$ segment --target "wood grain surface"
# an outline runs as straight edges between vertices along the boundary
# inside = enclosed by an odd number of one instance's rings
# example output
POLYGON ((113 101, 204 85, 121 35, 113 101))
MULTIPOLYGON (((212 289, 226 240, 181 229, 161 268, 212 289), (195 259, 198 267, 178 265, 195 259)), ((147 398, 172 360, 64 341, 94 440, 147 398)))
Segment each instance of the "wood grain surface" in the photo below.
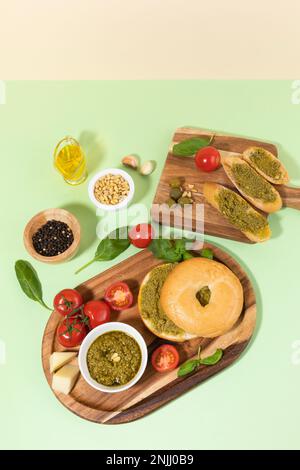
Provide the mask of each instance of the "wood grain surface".
MULTIPOLYGON (((153 202, 151 214, 154 221, 165 224, 164 217, 167 221, 167 211, 158 206, 166 202, 169 197, 169 184, 172 178, 176 177, 180 177, 184 178, 186 184, 194 184, 197 191, 194 195, 195 203, 191 215, 187 215, 185 219, 191 230, 199 232, 203 229, 205 234, 226 238, 242 242, 252 243, 246 236, 233 226, 215 209, 205 201, 203 194, 203 184, 208 181, 218 183, 226 186, 236 191, 233 184, 227 176, 222 167, 210 173, 201 172, 196 169, 193 157, 177 157, 172 154, 172 149, 174 144, 189 138, 199 136, 211 137, 214 133, 207 130, 186 127, 177 129, 173 137, 153 202), (196 204, 204 204, 204 212, 196 211, 196 204)), ((214 137, 212 145, 216 147, 224 157, 229 156, 239 155, 247 148, 251 146, 260 146, 270 151, 277 157, 279 152, 274 144, 255 140, 218 133, 216 133, 214 137)), ((296 188, 285 186, 276 186, 283 200, 283 206, 300 209, 300 188, 296 188)), ((172 214, 170 220, 170 225, 176 227, 182 228, 182 217, 177 217, 172 214)))
MULTIPOLYGON (((209 244, 203 245, 213 250, 215 259, 224 263, 238 276, 242 284, 244 292, 244 308, 239 320, 231 330, 222 336, 212 339, 196 338, 177 345, 180 355, 180 364, 196 355, 200 343, 203 357, 213 354, 218 347, 224 349, 224 355, 220 362, 213 366, 201 366, 198 371, 189 376, 177 378, 177 369, 163 374, 156 373, 149 362, 143 376, 139 382, 127 391, 114 394, 103 393, 94 389, 87 384, 81 376, 70 395, 53 392, 61 403, 71 411, 81 417, 94 422, 112 424, 129 422, 146 415, 227 367, 235 361, 249 342, 255 326, 256 312, 256 303, 254 290, 248 277, 239 264, 228 254, 216 246, 209 244)), ((134 294, 135 301, 132 307, 125 311, 113 314, 112 320, 125 322, 137 328, 146 340, 150 356, 154 348, 163 342, 152 334, 145 326, 140 318, 136 302, 139 287, 145 275, 155 266, 161 263, 148 250, 144 250, 80 285, 78 289, 84 297, 85 301, 102 297, 106 288, 116 280, 125 281, 129 284, 134 294)), ((56 329, 62 317, 54 311, 50 316, 44 332, 42 347, 42 358, 43 368, 48 382, 51 388, 52 377, 49 368, 49 358, 52 352, 66 350, 56 341, 56 329)))

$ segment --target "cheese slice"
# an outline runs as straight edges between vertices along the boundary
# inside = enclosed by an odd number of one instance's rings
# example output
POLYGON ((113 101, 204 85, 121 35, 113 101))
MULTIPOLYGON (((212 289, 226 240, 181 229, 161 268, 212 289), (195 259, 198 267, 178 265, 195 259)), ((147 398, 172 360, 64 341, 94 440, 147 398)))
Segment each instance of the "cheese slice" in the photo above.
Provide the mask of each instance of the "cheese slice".
POLYGON ((79 367, 76 365, 67 364, 59 369, 53 376, 52 382, 52 386, 53 390, 66 394, 66 395, 70 393, 74 386, 79 374, 79 367))
POLYGON ((51 354, 49 362, 50 366, 50 373, 54 372, 69 362, 75 357, 77 353, 75 352, 55 352, 51 354))

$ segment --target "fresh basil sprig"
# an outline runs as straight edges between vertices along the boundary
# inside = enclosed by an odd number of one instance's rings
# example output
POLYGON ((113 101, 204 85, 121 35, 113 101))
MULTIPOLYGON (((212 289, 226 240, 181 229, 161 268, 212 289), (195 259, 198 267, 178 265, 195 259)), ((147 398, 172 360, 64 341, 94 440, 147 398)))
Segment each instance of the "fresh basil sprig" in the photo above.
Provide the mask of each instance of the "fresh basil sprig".
POLYGON ((223 350, 221 349, 217 349, 213 355, 206 357, 207 358, 200 359, 200 364, 205 365, 214 365, 220 361, 223 355, 223 350))
POLYGON ((200 358, 200 349, 199 347, 198 354, 198 359, 193 359, 188 361, 181 365, 178 371, 178 377, 182 377, 191 373, 195 371, 200 365, 204 365, 211 366, 217 364, 221 359, 223 355, 223 350, 221 349, 217 349, 214 354, 210 356, 203 359, 200 358))
POLYGON ((47 306, 43 300, 42 286, 36 271, 33 267, 28 261, 22 260, 18 260, 15 264, 15 270, 17 278, 22 289, 25 294, 31 299, 38 302, 40 305, 49 310, 53 310, 47 306))
POLYGON ((178 377, 181 377, 189 374, 193 372, 199 365, 199 360, 197 359, 193 359, 195 360, 190 360, 181 365, 178 371, 178 377))
MULTIPOLYGON (((167 262, 173 262, 173 263, 188 259, 193 258, 193 254, 189 251, 186 250, 186 242, 189 240, 183 239, 170 239, 156 238, 158 239, 153 239, 149 246, 149 249, 153 254, 156 258, 161 259, 167 262)), ((207 248, 200 251, 200 256, 210 259, 213 259, 213 253, 211 249, 207 248)))
POLYGON ((167 239, 159 238, 157 239, 153 239, 149 246, 149 249, 153 254, 156 258, 161 259, 165 261, 174 263, 183 260, 187 252, 185 247, 186 239, 167 239))
POLYGON ((198 150, 209 145, 212 141, 214 137, 214 134, 211 138, 205 137, 195 137, 188 139, 182 141, 174 145, 172 151, 173 155, 178 156, 184 157, 185 156, 191 156, 195 154, 198 150))
POLYGON ((128 248, 130 244, 130 241, 128 237, 128 227, 121 227, 112 232, 105 238, 101 240, 98 246, 93 259, 87 263, 77 270, 75 274, 80 272, 87 267, 96 261, 108 261, 112 260, 118 256, 128 248))

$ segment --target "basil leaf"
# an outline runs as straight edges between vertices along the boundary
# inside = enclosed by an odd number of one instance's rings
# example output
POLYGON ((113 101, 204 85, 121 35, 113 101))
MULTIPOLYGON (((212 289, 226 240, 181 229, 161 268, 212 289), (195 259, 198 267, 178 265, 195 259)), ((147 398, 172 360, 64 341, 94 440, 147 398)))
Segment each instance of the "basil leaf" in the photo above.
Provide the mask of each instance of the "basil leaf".
POLYGON ((18 260, 15 264, 15 270, 17 278, 22 289, 26 296, 35 301, 39 302, 41 305, 49 310, 53 310, 44 303, 41 283, 35 270, 29 262, 24 260, 18 260))
POLYGON ((201 257, 207 258, 209 259, 213 259, 213 251, 210 249, 208 248, 204 248, 206 249, 202 249, 200 253, 201 257))
POLYGON ((128 237, 128 227, 121 227, 110 233, 108 236, 101 240, 96 250, 94 258, 79 269, 75 273, 75 275, 96 261, 109 261, 114 259, 127 249, 130 245, 130 241, 128 237))
MULTIPOLYGON (((200 364, 209 366, 214 365, 220 361, 223 355, 223 350, 221 349, 217 349, 214 354, 206 358, 202 359, 193 359, 188 361, 181 365, 178 371, 178 377, 181 377, 189 374, 193 372, 200 364)), ((200 347, 198 353, 199 354, 200 352, 200 347)))
POLYGON ((105 238, 101 240, 97 248, 94 259, 96 261, 106 261, 111 260, 115 258, 129 247, 130 243, 127 233, 127 228, 122 227, 114 231, 105 238))
POLYGON ((221 349, 217 349, 214 354, 208 357, 199 360, 201 365, 214 365, 220 361, 223 355, 223 350, 221 349))
POLYGON ((166 260, 164 261, 172 262, 176 262, 180 260, 182 256, 183 255, 175 250, 175 246, 173 241, 168 239, 163 239, 159 238, 161 239, 153 239, 149 246, 149 250, 151 251, 156 258, 166 260))
POLYGON ((182 257, 180 258, 182 258, 186 251, 186 240, 184 239, 178 239, 175 241, 174 248, 176 253, 182 257))
POLYGON ((200 362, 199 360, 195 359, 194 360, 190 360, 181 365, 178 371, 178 377, 181 377, 187 375, 191 373, 199 366, 200 362))
POLYGON ((211 142, 212 138, 200 137, 192 137, 194 138, 187 139, 180 142, 174 145, 172 151, 173 155, 178 156, 191 156, 195 154, 199 149, 208 146, 211 142))
POLYGON ((190 252, 186 251, 183 255, 183 260, 186 260, 194 258, 194 257, 190 252))

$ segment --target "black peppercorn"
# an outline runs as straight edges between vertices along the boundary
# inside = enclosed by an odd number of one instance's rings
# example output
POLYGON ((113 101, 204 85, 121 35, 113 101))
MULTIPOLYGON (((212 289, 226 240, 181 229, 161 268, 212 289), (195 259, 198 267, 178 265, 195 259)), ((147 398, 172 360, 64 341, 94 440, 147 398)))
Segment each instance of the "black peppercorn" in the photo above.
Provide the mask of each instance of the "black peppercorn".
POLYGON ((33 245, 36 251, 40 254, 48 257, 55 256, 64 252, 70 247, 74 240, 73 232, 66 223, 59 221, 54 220, 50 220, 45 224, 41 227, 38 230, 33 236, 32 239, 33 245))

